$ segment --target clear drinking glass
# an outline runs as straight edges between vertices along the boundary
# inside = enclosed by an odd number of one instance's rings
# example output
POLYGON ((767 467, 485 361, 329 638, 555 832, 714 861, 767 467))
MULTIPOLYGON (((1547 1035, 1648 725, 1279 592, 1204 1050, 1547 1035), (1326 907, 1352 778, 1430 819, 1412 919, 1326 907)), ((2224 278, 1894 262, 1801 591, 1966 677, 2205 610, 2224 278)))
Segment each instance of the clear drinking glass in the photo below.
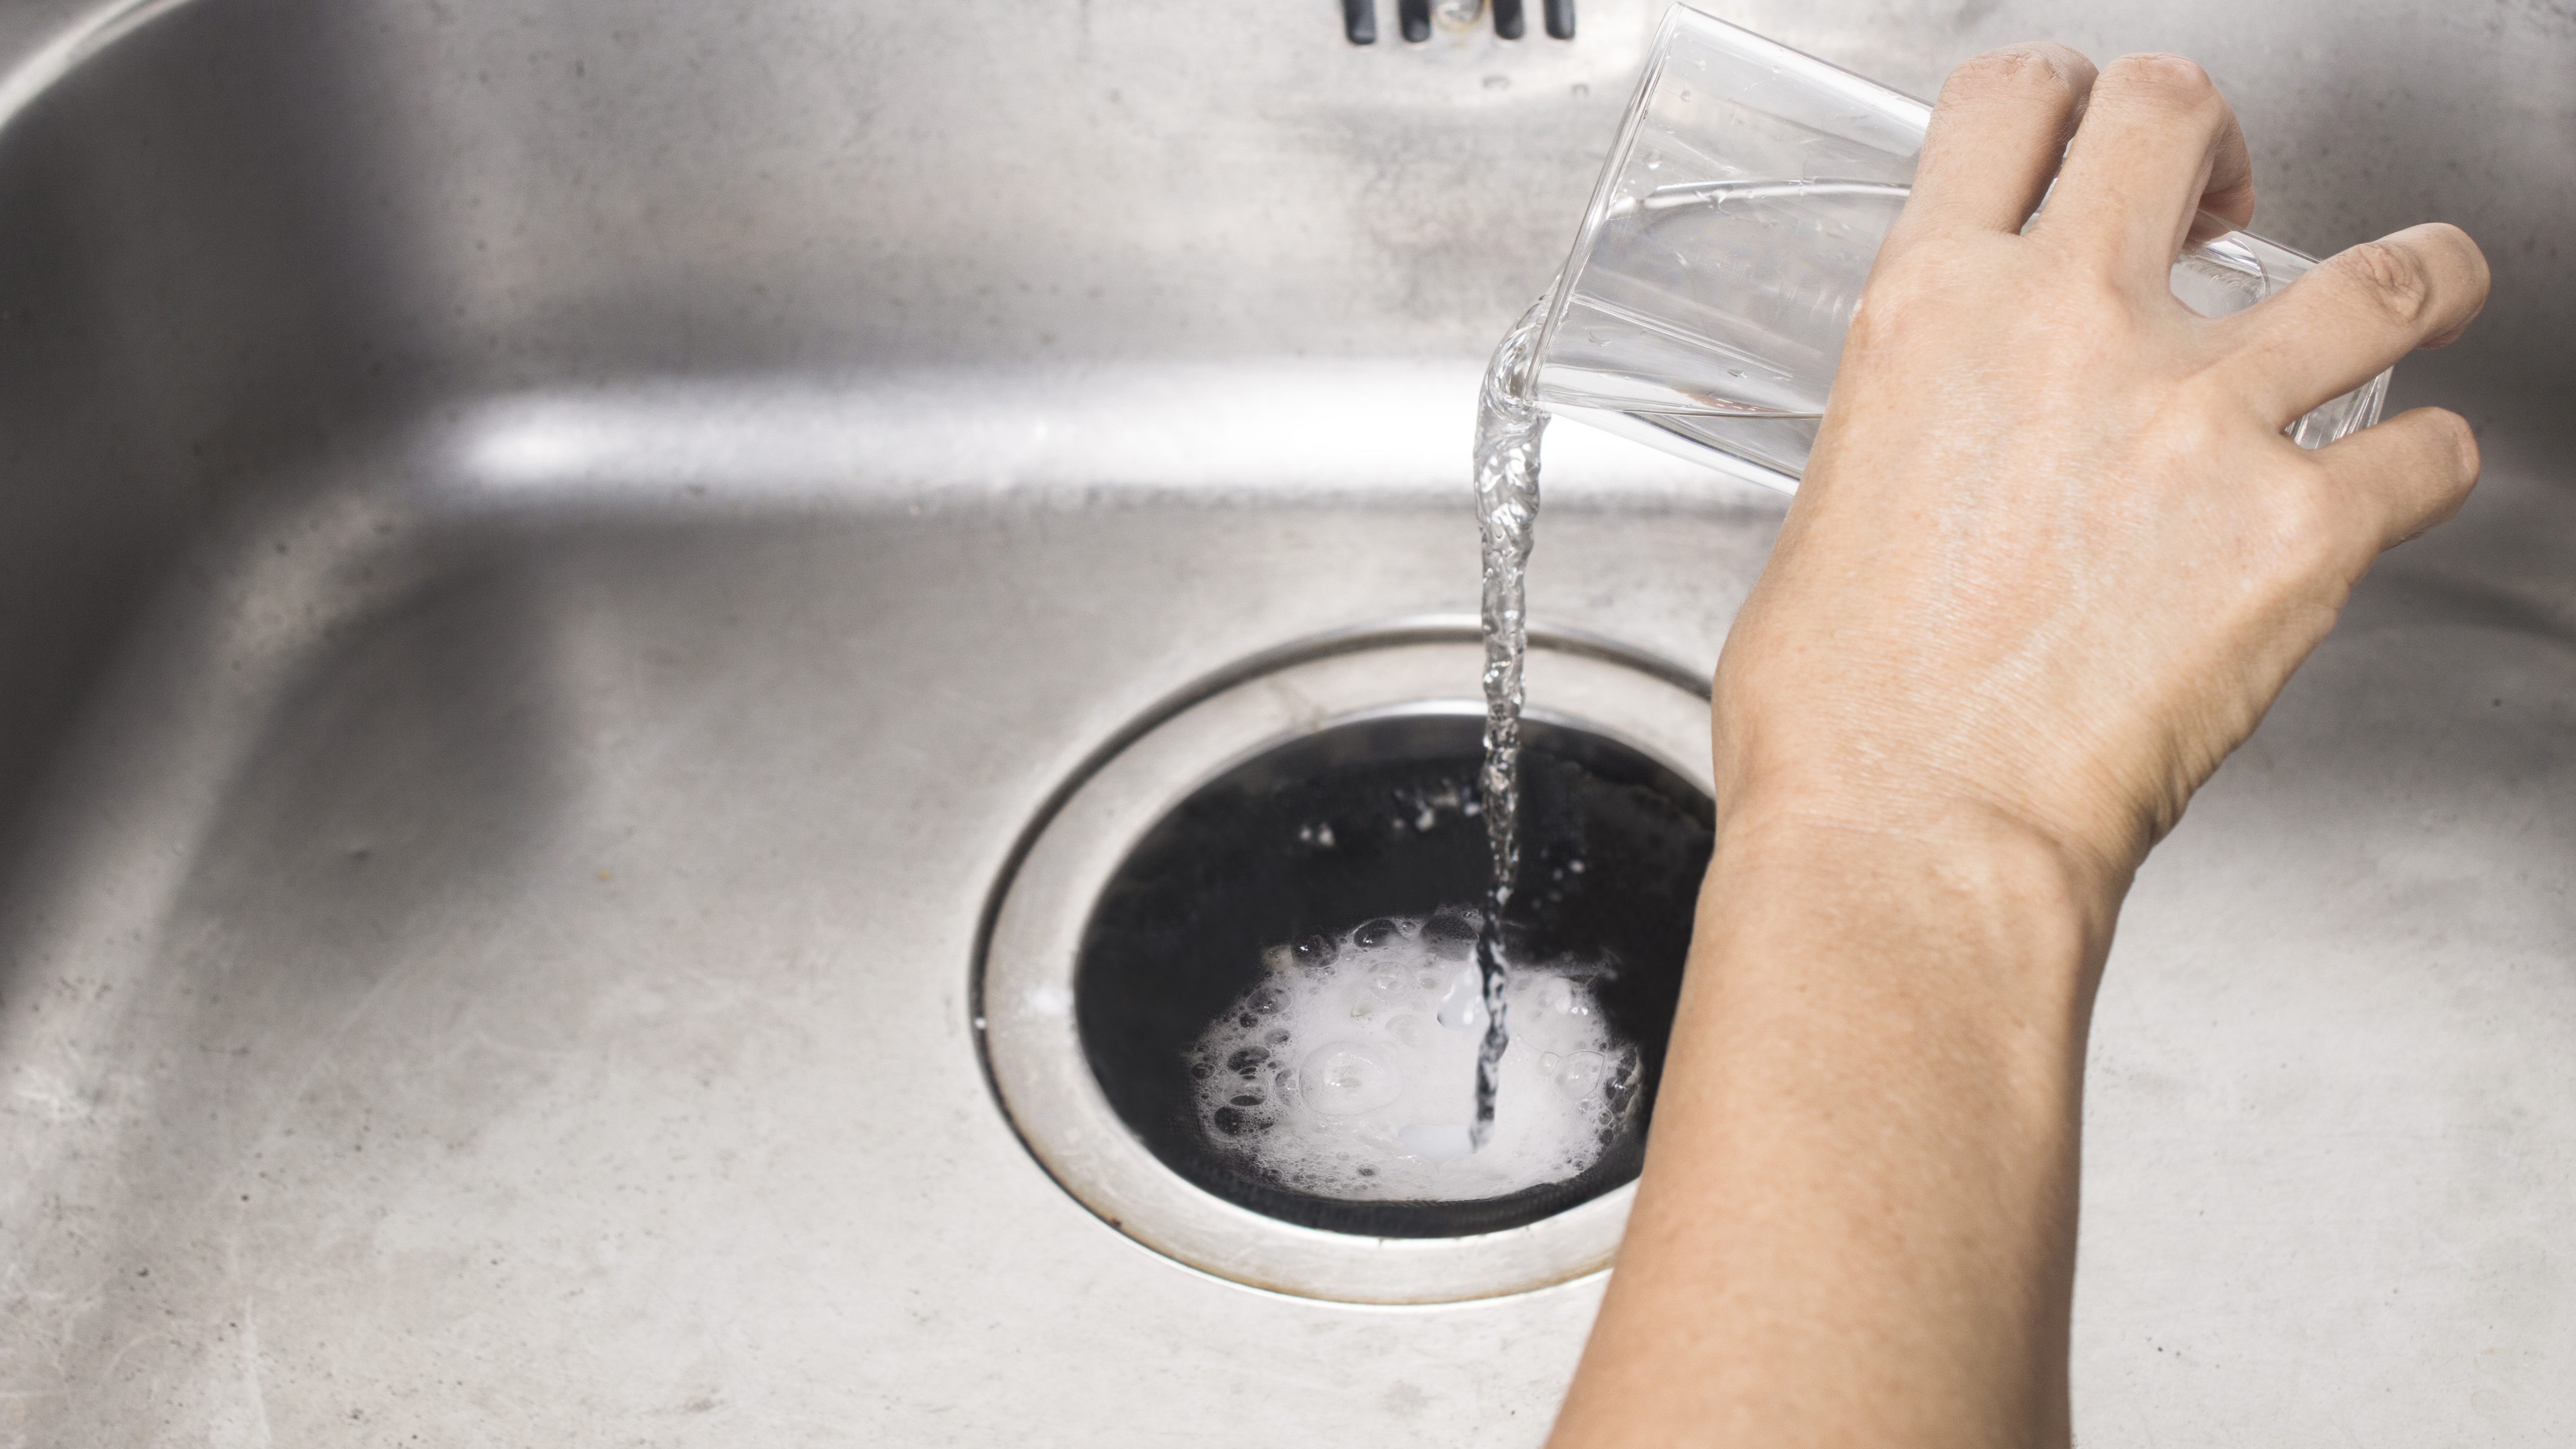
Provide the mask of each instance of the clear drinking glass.
MULTIPOLYGON (((1546 313, 1533 364, 1516 389, 1543 407, 1773 487, 1794 490, 1815 437, 1850 320, 1875 255, 1906 199, 1930 113, 1928 105, 1677 3, 1668 13, 1546 313)), ((2250 306, 2312 268, 2313 259, 2250 234, 2230 232, 2186 251, 2171 272, 2175 294, 2198 313, 2217 317, 2250 306)), ((2378 420, 2389 375, 2385 373, 2303 417, 2287 432, 2301 446, 2316 448, 2378 420)))

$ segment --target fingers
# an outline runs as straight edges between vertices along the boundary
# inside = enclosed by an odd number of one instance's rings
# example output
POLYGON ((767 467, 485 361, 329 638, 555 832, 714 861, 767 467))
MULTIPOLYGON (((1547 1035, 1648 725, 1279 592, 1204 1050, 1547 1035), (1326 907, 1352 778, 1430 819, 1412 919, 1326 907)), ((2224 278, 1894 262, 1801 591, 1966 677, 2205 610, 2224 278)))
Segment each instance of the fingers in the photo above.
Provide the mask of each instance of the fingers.
POLYGON ((2161 287, 2198 210, 2206 210, 2238 228, 2252 219, 2253 187, 2250 159, 2232 108, 2197 64, 2173 55, 2131 55, 2114 62, 2097 79, 2085 115, 2067 151, 2056 189, 2032 232, 2106 261, 2117 276, 2161 287))
POLYGON ((2321 403, 2358 386, 2417 347, 2439 345, 2456 337, 2480 311, 2488 293, 2488 268, 2477 245, 2455 226, 2428 223, 2338 253, 2270 299, 2214 323, 2223 353, 2212 371, 2223 386, 2247 399, 2274 426, 2284 426, 2321 403))
POLYGON ((2065 146, 2083 114, 2096 72, 2089 59, 2062 45, 2033 42, 1992 51, 1959 65, 1945 81, 1926 134, 1911 197, 1888 245, 1901 247, 1909 235, 1952 229, 2017 232, 2029 218, 2053 178, 2065 146))
POLYGON ((2418 408, 2354 434, 2310 455, 2325 471, 2338 502, 2363 510, 2370 525, 2362 537, 2372 554, 2423 533, 2455 514, 2480 473, 2479 449, 2466 423, 2457 415, 2438 408, 2418 408))

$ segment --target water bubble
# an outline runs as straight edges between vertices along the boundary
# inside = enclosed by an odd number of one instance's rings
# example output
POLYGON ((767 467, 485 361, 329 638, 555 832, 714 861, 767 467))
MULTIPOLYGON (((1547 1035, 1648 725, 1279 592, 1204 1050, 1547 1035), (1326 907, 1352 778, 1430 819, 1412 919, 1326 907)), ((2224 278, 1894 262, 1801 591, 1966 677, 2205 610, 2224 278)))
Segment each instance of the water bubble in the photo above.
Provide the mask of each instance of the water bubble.
POLYGON ((1492 1139, 1470 1152, 1476 1064, 1486 1014, 1472 950, 1481 913, 1461 905, 1422 916, 1374 917, 1350 929, 1281 944, 1262 953, 1271 970, 1210 1025, 1183 1064, 1195 1080, 1196 1118, 1209 1144, 1282 1190, 1344 1200, 1473 1202, 1577 1176, 1597 1161, 1634 1093, 1619 1086, 1621 1063, 1635 1060, 1592 1004, 1589 984, 1603 968, 1545 961, 1518 963, 1505 991, 1517 1031, 1501 1065, 1503 1085, 1492 1139))
POLYGON ((1399 1129, 1398 1137, 1412 1153, 1437 1167, 1473 1152, 1472 1129, 1467 1123, 1452 1124, 1411 1124, 1399 1129))
POLYGON ((1610 1058, 1607 1081, 1611 1091, 1623 1091, 1637 1081, 1642 1070, 1642 1059, 1635 1045, 1630 1043, 1619 1045, 1610 1058))
POLYGON ((1384 1106, 1400 1095, 1405 1084, 1402 1074, 1373 1049, 1359 1042, 1344 1041, 1325 1044, 1307 1057, 1299 1070, 1305 1102, 1325 1115, 1352 1115, 1384 1106))
POLYGON ((1440 957, 1452 960, 1463 960, 1472 950, 1478 935, 1477 924, 1458 915, 1444 913, 1430 919, 1423 927, 1422 937, 1440 957))
POLYGON ((1570 1099, 1579 1100, 1594 1095, 1602 1086, 1606 1076, 1607 1060, 1600 1052, 1586 1050, 1574 1053, 1567 1057, 1554 1075, 1553 1081, 1558 1090, 1570 1099))

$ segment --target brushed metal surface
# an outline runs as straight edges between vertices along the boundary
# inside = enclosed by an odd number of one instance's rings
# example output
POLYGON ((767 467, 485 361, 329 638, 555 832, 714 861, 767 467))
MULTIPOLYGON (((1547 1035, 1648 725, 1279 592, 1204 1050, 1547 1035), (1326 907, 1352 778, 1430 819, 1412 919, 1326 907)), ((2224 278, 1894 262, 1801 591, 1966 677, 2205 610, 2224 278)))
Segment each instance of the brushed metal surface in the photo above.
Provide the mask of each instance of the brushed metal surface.
MULTIPOLYGON (((1475 580, 1463 465, 1478 361, 1559 261, 1656 7, 1588 0, 1576 42, 1348 46, 1329 14, 1160 0, 706 6, 481 0, 26 1, 0 14, 0 1304, 0 1445, 450 1443, 1536 1443, 1572 1363, 1599 1281, 1447 1309, 1356 1309, 1251 1293, 1145 1253, 1059 1192, 1010 1135, 975 1065, 964 1000, 976 918, 1016 833, 1090 750, 1160 697, 1256 651, 1328 630, 1467 607, 1475 580)), ((1956 58, 2021 35, 2197 55, 2235 96, 2256 149, 2264 232, 2317 253, 2428 216, 2468 225, 2496 262, 2497 300, 2468 343, 2400 368, 2394 402, 2447 401, 2479 424, 2490 475, 2457 525, 2401 550, 2140 879, 2097 1019, 2076 1353, 2078 1431, 2088 1443, 2563 1442, 2576 1428, 2576 1290, 2561 1248, 2576 1159, 2576 483, 2565 460, 2576 310, 2576 19, 2552 3, 2136 6, 1754 1, 1728 17, 1919 94, 1956 58)), ((1705 668, 1777 522, 1777 502, 1562 427, 1532 585, 1533 617, 1705 668)))

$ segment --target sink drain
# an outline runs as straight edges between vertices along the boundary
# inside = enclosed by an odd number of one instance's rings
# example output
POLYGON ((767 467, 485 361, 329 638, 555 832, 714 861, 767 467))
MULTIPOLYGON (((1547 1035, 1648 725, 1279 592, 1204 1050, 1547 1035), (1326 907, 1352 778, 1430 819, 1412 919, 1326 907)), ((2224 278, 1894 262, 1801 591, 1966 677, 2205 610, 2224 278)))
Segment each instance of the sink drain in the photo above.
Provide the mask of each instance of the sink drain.
MULTIPOLYGON (((1557 963, 1522 982, 1506 1079, 1564 1116, 1583 1151, 1557 1169, 1464 1191, 1433 1140, 1408 1136, 1386 1165, 1420 1180, 1372 1179, 1366 1118, 1330 1115, 1374 1105, 1370 1045, 1442 1036, 1475 1001, 1461 981, 1486 864, 1473 784, 1480 746, 1479 645, 1472 624, 1437 621, 1327 639, 1257 660, 1152 712, 1079 772, 1035 824, 998 894, 978 964, 977 1007, 987 1065, 1004 1108, 1037 1159, 1072 1195, 1127 1236, 1196 1268, 1262 1288, 1350 1302, 1439 1302, 1524 1291, 1606 1267, 1624 1223, 1709 841, 1705 698, 1682 671, 1593 640, 1543 634, 1533 637, 1523 869, 1506 938, 1514 961, 1557 963), (1305 1019, 1256 1019, 1310 984, 1305 1019)), ((1464 1163, 1476 1172, 1504 1156, 1491 1148, 1464 1163)))

